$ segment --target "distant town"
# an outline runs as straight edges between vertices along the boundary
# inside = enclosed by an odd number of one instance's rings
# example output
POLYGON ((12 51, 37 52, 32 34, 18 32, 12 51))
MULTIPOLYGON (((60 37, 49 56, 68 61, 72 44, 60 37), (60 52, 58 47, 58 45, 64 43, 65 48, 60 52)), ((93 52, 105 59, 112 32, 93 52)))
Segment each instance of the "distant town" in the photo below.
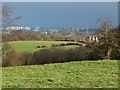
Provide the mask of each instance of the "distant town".
POLYGON ((44 28, 37 26, 33 27, 25 26, 10 26, 12 27, 7 27, 2 29, 2 31, 9 33, 10 31, 14 31, 19 30, 30 32, 38 32, 44 34, 60 33, 65 33, 63 34, 72 32, 75 33, 86 32, 88 35, 90 32, 94 32, 98 29, 94 29, 87 27, 89 26, 85 27, 75 27, 65 26, 61 28, 44 28))

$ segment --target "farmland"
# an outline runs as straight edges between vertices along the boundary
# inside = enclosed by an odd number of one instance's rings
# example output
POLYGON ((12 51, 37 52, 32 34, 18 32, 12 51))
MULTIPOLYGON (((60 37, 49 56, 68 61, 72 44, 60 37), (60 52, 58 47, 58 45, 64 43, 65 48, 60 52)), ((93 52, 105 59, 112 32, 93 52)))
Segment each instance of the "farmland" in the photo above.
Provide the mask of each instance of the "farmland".
MULTIPOLYGON (((116 60, 102 60, 94 61, 83 59, 85 60, 79 61, 80 60, 73 62, 55 63, 54 64, 50 63, 51 64, 33 65, 35 64, 24 66, 15 66, 11 67, 11 66, 2 68, 3 75, 2 80, 3 78, 2 87, 5 88, 117 88, 118 86, 118 61, 116 60)), ((60 44, 64 43, 65 44, 70 42, 60 41, 15 41, 7 43, 17 52, 33 52, 43 48, 37 48, 37 46, 48 46, 45 48, 52 48, 52 45, 55 44, 60 44)), ((81 47, 78 45, 67 45, 69 46, 55 47, 56 48, 68 49, 72 48, 81 47)), ((52 61, 56 60, 56 61, 60 59, 59 56, 55 56, 58 57, 50 60, 52 61)), ((45 58, 40 57, 40 53, 38 58, 42 58, 41 60, 45 61, 45 58)), ((37 58, 32 58, 34 62, 37 58)), ((47 54, 44 53, 45 57, 49 54, 47 54)), ((16 58, 15 60, 14 58, 15 63, 17 62, 16 58)), ((71 58, 67 59, 66 58, 67 61, 71 59, 71 58)), ((17 59, 20 60, 22 63, 22 59, 17 59)), ((41 61, 39 60, 38 60, 39 62, 41 61)))
POLYGON ((8 67, 4 67, 2 68, 3 72, 3 88, 117 88, 118 86, 118 61, 116 60, 100 60, 98 61, 84 61, 61 63, 50 64, 38 65, 24 66, 8 67))
MULTIPOLYGON (((8 42, 9 45, 17 52, 33 52, 42 48, 37 48, 37 46, 43 46, 41 45, 46 46, 48 47, 46 48, 50 48, 52 45, 53 44, 67 43, 68 43, 70 42, 62 41, 11 41, 13 42, 8 42)), ((64 46, 65 49, 74 48, 79 46, 73 45, 71 46, 64 46)))

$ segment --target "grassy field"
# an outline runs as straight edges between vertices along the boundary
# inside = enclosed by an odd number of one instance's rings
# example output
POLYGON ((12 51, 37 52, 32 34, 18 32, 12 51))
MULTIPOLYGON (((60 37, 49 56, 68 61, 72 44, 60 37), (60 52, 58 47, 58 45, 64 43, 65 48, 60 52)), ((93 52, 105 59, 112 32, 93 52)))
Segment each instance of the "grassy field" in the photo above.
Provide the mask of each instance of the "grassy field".
POLYGON ((61 63, 52 64, 38 65, 25 66, 11 67, 6 67, 2 68, 3 72, 3 88, 117 88, 118 86, 118 61, 116 60, 112 61, 108 60, 103 60, 105 61, 85 61, 61 63))
MULTIPOLYGON (((12 41, 12 42, 9 42, 10 45, 16 52, 33 52, 40 49, 40 48, 37 48, 37 46, 42 46, 42 45, 47 46, 48 48, 51 47, 52 44, 69 43, 65 41, 12 41)), ((77 45, 67 46, 64 47, 65 49, 75 48, 75 47, 78 47, 77 45)), ((63 48, 63 47, 62 47, 63 48)))

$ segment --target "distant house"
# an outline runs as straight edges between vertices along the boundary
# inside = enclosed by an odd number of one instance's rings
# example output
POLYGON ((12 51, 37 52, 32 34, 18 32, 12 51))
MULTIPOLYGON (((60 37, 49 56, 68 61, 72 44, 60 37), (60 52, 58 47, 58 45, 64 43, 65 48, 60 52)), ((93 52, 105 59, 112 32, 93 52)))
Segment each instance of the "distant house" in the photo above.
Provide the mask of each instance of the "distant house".
POLYGON ((86 41, 91 43, 92 42, 99 42, 99 38, 96 36, 90 36, 86 38, 86 41))

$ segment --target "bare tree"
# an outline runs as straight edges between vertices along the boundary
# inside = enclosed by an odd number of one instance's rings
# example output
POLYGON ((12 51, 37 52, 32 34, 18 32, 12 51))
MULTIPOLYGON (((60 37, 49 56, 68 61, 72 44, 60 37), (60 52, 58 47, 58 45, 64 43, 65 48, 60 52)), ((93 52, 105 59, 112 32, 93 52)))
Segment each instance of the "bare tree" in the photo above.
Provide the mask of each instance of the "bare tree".
MULTIPOLYGON (((15 21, 21 18, 20 16, 14 16, 15 14, 13 7, 10 6, 5 3, 2 4, 2 8, 0 9, 0 14, 1 16, 0 16, 0 21, 3 21, 1 22, 2 25, 1 25, 2 27, 1 27, 1 30, 5 30, 6 27, 9 27, 15 25, 14 21, 15 21)), ((3 41, 4 39, 5 41, 9 41, 11 38, 8 35, 7 33, 2 32, 2 35, 0 34, 3 40, 0 40, 3 41), (9 38, 7 39, 7 38, 9 38), (6 39, 6 40, 5 40, 6 39)), ((9 30, 10 31, 10 30, 9 30)))
POLYGON ((100 51, 104 52, 102 53, 103 55, 102 54, 104 60, 105 59, 111 59, 111 55, 113 51, 117 46, 118 48, 118 43, 117 39, 119 39, 115 37, 116 35, 116 33, 112 32, 111 33, 112 27, 112 26, 109 20, 99 20, 100 24, 99 37, 99 42, 97 44, 97 50, 99 47, 100 51))
POLYGON ((12 16, 15 14, 14 9, 10 6, 6 4, 3 3, 2 10, 2 26, 3 28, 8 27, 16 24, 13 23, 15 22, 13 21, 17 20, 21 18, 20 16, 14 17, 12 16))

